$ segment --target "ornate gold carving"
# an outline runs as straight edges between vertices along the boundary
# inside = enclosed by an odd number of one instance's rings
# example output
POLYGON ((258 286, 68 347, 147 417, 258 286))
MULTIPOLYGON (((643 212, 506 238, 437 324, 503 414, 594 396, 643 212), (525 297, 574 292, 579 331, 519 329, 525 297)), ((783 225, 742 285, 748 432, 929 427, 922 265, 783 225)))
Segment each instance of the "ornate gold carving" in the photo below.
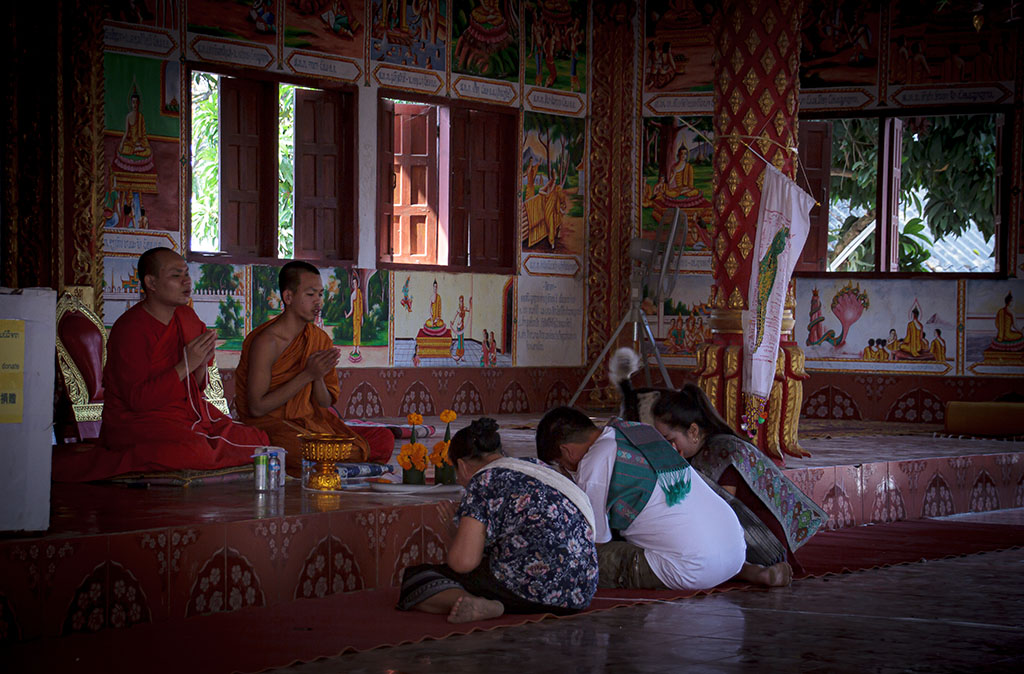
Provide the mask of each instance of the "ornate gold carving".
POLYGON ((766 75, 771 73, 777 63, 771 49, 766 49, 763 54, 760 60, 760 63, 766 75))
POLYGON ((742 259, 745 260, 748 258, 753 247, 753 245, 746 231, 742 236, 737 246, 741 254, 742 259))
POLYGON ((739 226, 739 223, 735 211, 731 211, 725 221, 725 228, 731 239, 734 235, 739 226))
POLYGON ((739 140, 735 138, 727 138, 727 145, 729 146, 731 154, 735 154, 739 145, 739 140))
POLYGON ((717 236, 715 243, 715 249, 719 257, 723 257, 727 248, 728 244, 726 237, 722 236, 717 236))
POLYGON ((740 416, 740 407, 738 403, 740 396, 740 377, 732 377, 724 381, 724 414, 725 418, 733 428, 738 428, 737 422, 740 416))
MULTIPOLYGON (((785 164, 785 156, 782 151, 777 151, 772 159, 772 165, 778 170, 782 171, 785 164)), ((759 189, 763 185, 759 184, 759 189)))
MULTIPOLYGON (((748 135, 753 134, 756 126, 757 126, 757 119, 752 110, 749 108, 743 118, 742 124, 748 135)), ((733 150, 734 154, 735 150, 733 150)))
POLYGON ((715 95, 724 95, 728 91, 731 80, 730 76, 727 70, 723 69, 721 74, 719 78, 719 90, 715 95))
POLYGON ((738 74, 741 70, 744 64, 744 58, 742 54, 738 50, 734 50, 734 52, 731 60, 731 64, 733 73, 738 74))
POLYGON ((759 108, 762 114, 766 117, 769 115, 773 106, 774 100, 768 89, 764 89, 758 101, 759 108))
POLYGON ((747 73, 743 80, 743 83, 747 90, 748 95, 753 95, 754 91, 760 84, 760 80, 756 73, 752 68, 747 73))
POLYGON ((725 267, 727 275, 731 278, 735 277, 739 264, 734 254, 730 254, 727 259, 725 263, 725 267))
POLYGON ((754 159, 753 155, 749 150, 745 150, 742 155, 740 163, 741 167, 745 174, 749 176, 754 165, 754 159))
POLYGON ((789 47, 789 39, 786 32, 781 32, 776 42, 776 44, 780 53, 781 54, 785 54, 789 47))
POLYGON ((726 183, 729 190, 730 194, 734 194, 736 190, 739 183, 739 177, 734 168, 729 173, 726 183))
MULTIPOLYGON (((57 362, 67 389, 76 421, 95 421, 101 419, 102 403, 91 403, 86 383, 78 366, 70 356, 58 333, 56 339, 57 362)), ((87 306, 73 294, 64 292, 56 304, 56 325, 60 324, 63 317, 70 312, 78 312, 93 324, 101 334, 101 366, 105 365, 107 333, 99 317, 87 306)))
POLYGON ((779 433, 782 420, 781 407, 782 409, 783 388, 777 380, 773 385, 769 397, 766 421, 758 432, 759 434, 764 433, 764 437, 759 439, 759 446, 770 456, 777 459, 782 459, 782 454, 779 445, 779 433))
POLYGON ((775 77, 774 82, 776 90, 780 96, 784 94, 786 88, 790 85, 790 81, 785 72, 780 70, 775 77))
POLYGON ((730 117, 727 108, 723 105, 720 109, 718 124, 719 124, 719 133, 723 134, 726 132, 731 118, 730 117))
POLYGON ((724 212, 726 206, 725 201, 725 193, 720 191, 716 197, 716 209, 718 212, 720 214, 724 212))
POLYGON ((741 208, 745 217, 749 217, 750 212, 754 204, 754 200, 749 191, 744 189, 744 193, 739 202, 741 208))
POLYGON ((729 162, 729 154, 725 152, 717 153, 718 157, 718 172, 724 172, 729 162))
POLYGON ((723 364, 723 376, 727 379, 734 378, 740 374, 740 367, 742 360, 743 351, 741 346, 735 345, 730 345, 725 348, 725 358, 723 364))
POLYGON ((791 116, 795 116, 796 112, 796 96, 795 92, 791 90, 786 97, 786 108, 787 114, 791 116))
POLYGON ((728 97, 729 105, 733 115, 736 115, 742 102, 742 97, 738 89, 733 89, 732 94, 728 97))
POLYGON ((226 415, 230 415, 230 411, 225 396, 222 379, 217 366, 215 363, 207 367, 207 384, 204 393, 204 398, 219 410, 226 415))
POLYGON ((786 130, 786 120, 781 110, 777 110, 774 119, 774 125, 777 137, 783 138, 786 130))
POLYGON ((772 7, 769 5, 766 9, 762 19, 763 26, 768 34, 773 33, 777 20, 772 7))
POLYGON ((751 56, 755 55, 757 48, 760 44, 761 40, 756 31, 750 31, 745 41, 744 41, 748 51, 751 56))
POLYGON ((745 308, 745 301, 738 288, 734 287, 728 301, 728 308, 741 309, 745 308))

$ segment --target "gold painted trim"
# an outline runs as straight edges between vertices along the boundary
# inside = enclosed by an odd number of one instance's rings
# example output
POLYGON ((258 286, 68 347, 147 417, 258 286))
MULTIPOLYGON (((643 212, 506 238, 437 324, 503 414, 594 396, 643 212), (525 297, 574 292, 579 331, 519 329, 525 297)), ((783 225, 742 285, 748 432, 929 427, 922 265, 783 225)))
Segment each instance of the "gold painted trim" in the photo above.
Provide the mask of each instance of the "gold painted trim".
POLYGON ((207 384, 204 391, 204 398, 211 404, 224 414, 230 417, 230 412, 224 391, 223 382, 216 363, 207 367, 207 384))
MULTIPOLYGON (((56 338, 56 347, 58 364, 71 400, 73 413, 76 421, 98 421, 102 414, 102 403, 91 403, 83 376, 61 340, 58 332, 56 338)), ((57 326, 67 313, 75 311, 81 314, 97 327, 101 335, 102 350, 101 365, 105 367, 107 338, 106 330, 96 313, 73 294, 66 292, 61 295, 56 307, 56 320, 57 326)))

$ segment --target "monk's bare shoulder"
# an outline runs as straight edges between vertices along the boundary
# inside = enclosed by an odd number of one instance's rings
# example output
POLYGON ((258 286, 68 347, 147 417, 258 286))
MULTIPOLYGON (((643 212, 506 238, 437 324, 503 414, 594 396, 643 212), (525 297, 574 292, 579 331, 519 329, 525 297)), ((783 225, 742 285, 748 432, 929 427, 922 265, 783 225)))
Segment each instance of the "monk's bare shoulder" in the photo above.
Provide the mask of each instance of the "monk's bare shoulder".
POLYGON ((255 336, 251 345, 250 363, 270 368, 290 342, 276 330, 275 326, 271 326, 255 336))

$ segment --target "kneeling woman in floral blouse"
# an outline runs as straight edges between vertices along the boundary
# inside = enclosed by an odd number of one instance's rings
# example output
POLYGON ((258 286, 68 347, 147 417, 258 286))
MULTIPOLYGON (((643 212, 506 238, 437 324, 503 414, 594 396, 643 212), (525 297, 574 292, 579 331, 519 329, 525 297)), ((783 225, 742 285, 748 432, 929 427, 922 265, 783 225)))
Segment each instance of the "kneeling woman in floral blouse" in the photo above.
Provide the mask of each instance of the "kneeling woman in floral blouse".
POLYGON ((445 565, 418 565, 405 570, 398 609, 447 614, 449 622, 465 622, 495 618, 505 613, 536 613, 571 614, 587 607, 597 588, 598 570, 594 536, 594 517, 588 498, 575 484, 536 459, 507 458, 503 454, 496 421, 483 417, 454 435, 449 448, 449 458, 456 467, 458 482, 467 488, 455 517, 459 524, 445 565))

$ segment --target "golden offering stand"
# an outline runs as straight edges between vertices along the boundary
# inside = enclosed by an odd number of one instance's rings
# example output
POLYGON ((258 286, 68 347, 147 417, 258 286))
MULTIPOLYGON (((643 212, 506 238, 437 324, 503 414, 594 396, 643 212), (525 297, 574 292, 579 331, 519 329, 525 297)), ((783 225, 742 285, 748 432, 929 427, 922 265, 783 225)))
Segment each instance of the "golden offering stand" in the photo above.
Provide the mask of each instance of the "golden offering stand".
POLYGON ((321 491, 334 491, 341 489, 341 480, 336 467, 337 462, 363 462, 365 458, 363 450, 352 442, 352 438, 330 434, 312 433, 298 436, 302 443, 302 458, 315 464, 304 486, 309 489, 321 491))

